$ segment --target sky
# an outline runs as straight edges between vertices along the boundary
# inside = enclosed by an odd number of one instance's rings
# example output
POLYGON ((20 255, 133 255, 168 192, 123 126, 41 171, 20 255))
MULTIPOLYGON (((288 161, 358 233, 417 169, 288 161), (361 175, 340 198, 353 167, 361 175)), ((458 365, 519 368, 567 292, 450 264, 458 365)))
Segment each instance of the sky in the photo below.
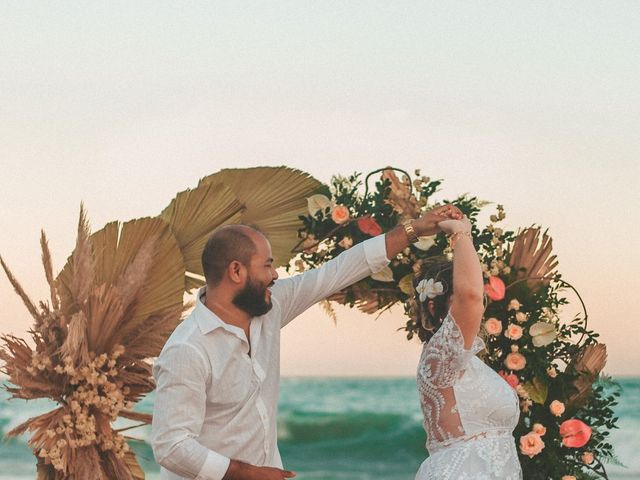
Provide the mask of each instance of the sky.
MULTIPOLYGON (((200 178, 224 168, 282 164, 304 170, 326 183, 332 175, 365 172, 391 165, 444 180, 438 200, 467 192, 506 207, 506 227, 515 228, 537 224, 549 229, 564 278, 577 288, 588 306, 590 326, 598 331, 609 352, 608 374, 640 375, 639 279, 640 199, 640 3, 635 1, 349 2, 336 1, 212 2, 61 2, 3 1, 0 12, 0 253, 33 298, 46 299, 47 289, 40 263, 39 232, 42 227, 48 234, 57 270, 73 249, 79 204, 83 200, 95 231, 108 222, 158 214, 178 191, 195 186, 200 178)), ((376 319, 346 308, 338 308, 337 326, 315 306, 282 331, 282 375, 413 376, 422 346, 396 331, 405 321, 399 308, 376 319)), ((3 275, 0 279, 0 333, 26 334, 31 319, 3 275)))

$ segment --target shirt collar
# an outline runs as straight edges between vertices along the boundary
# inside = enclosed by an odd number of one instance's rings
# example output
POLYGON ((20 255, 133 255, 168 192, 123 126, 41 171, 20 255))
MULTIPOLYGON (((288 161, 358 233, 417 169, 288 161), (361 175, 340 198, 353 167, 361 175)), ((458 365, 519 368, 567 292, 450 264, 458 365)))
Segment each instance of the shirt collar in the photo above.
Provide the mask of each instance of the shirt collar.
POLYGON ((219 328, 226 330, 246 341, 246 338, 242 329, 233 325, 228 324, 207 307, 205 305, 202 298, 206 291, 206 286, 199 289, 197 293, 195 311, 195 319, 203 335, 209 333, 219 328))

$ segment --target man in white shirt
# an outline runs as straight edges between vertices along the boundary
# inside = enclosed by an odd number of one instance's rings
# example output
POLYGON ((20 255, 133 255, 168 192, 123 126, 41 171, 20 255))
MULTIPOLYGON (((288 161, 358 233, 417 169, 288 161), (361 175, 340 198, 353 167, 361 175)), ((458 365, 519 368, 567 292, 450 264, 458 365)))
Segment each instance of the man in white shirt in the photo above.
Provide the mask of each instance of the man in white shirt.
POLYGON ((284 470, 277 445, 276 421, 279 386, 280 329, 318 301, 378 271, 419 236, 435 234, 438 230, 438 222, 448 218, 461 218, 463 214, 455 207, 448 205, 431 210, 421 217, 354 246, 321 267, 289 278, 278 280, 268 240, 258 231, 243 225, 224 226, 214 232, 205 247, 202 258, 207 285, 198 292, 195 309, 171 334, 152 370, 157 383, 152 429, 152 446, 157 461, 162 467, 161 479, 232 480, 278 480, 293 477, 295 473, 284 470))

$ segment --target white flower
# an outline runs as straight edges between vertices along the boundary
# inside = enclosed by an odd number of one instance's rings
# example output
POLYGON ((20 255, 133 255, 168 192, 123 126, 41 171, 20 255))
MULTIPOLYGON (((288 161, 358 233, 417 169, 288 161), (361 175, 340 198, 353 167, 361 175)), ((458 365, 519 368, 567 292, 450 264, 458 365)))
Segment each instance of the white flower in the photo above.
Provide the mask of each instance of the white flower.
POLYGON ((307 198, 308 210, 311 216, 315 216, 318 211, 324 212, 328 208, 332 208, 333 205, 330 199, 324 195, 320 194, 316 194, 307 198))
POLYGON ((418 237, 418 242, 414 243, 414 246, 418 249, 424 251, 428 250, 430 248, 435 244, 435 237, 433 236, 422 236, 418 237))
POLYGON ((443 286, 441 282, 435 282, 433 278, 428 280, 424 279, 417 285, 416 290, 419 294, 419 298, 422 303, 428 298, 432 299, 439 295, 442 295, 444 290, 443 286))
POLYGON ((537 322, 529 328, 529 332, 532 338, 532 342, 535 347, 540 347, 545 346, 551 343, 556 339, 557 333, 554 325, 544 322, 537 322))

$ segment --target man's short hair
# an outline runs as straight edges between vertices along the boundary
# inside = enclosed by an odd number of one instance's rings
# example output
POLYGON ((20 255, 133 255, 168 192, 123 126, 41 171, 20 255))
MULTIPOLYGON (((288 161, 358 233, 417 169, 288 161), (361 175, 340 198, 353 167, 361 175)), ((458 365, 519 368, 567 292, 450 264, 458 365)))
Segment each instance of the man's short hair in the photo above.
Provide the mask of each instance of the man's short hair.
POLYGON ((252 257, 256 252, 256 247, 254 242, 250 235, 252 228, 244 225, 226 225, 216 229, 211 235, 206 244, 203 250, 202 257, 202 267, 207 284, 213 286, 218 284, 223 278, 226 270, 230 263, 234 261, 238 261, 244 265, 249 266, 252 257))

